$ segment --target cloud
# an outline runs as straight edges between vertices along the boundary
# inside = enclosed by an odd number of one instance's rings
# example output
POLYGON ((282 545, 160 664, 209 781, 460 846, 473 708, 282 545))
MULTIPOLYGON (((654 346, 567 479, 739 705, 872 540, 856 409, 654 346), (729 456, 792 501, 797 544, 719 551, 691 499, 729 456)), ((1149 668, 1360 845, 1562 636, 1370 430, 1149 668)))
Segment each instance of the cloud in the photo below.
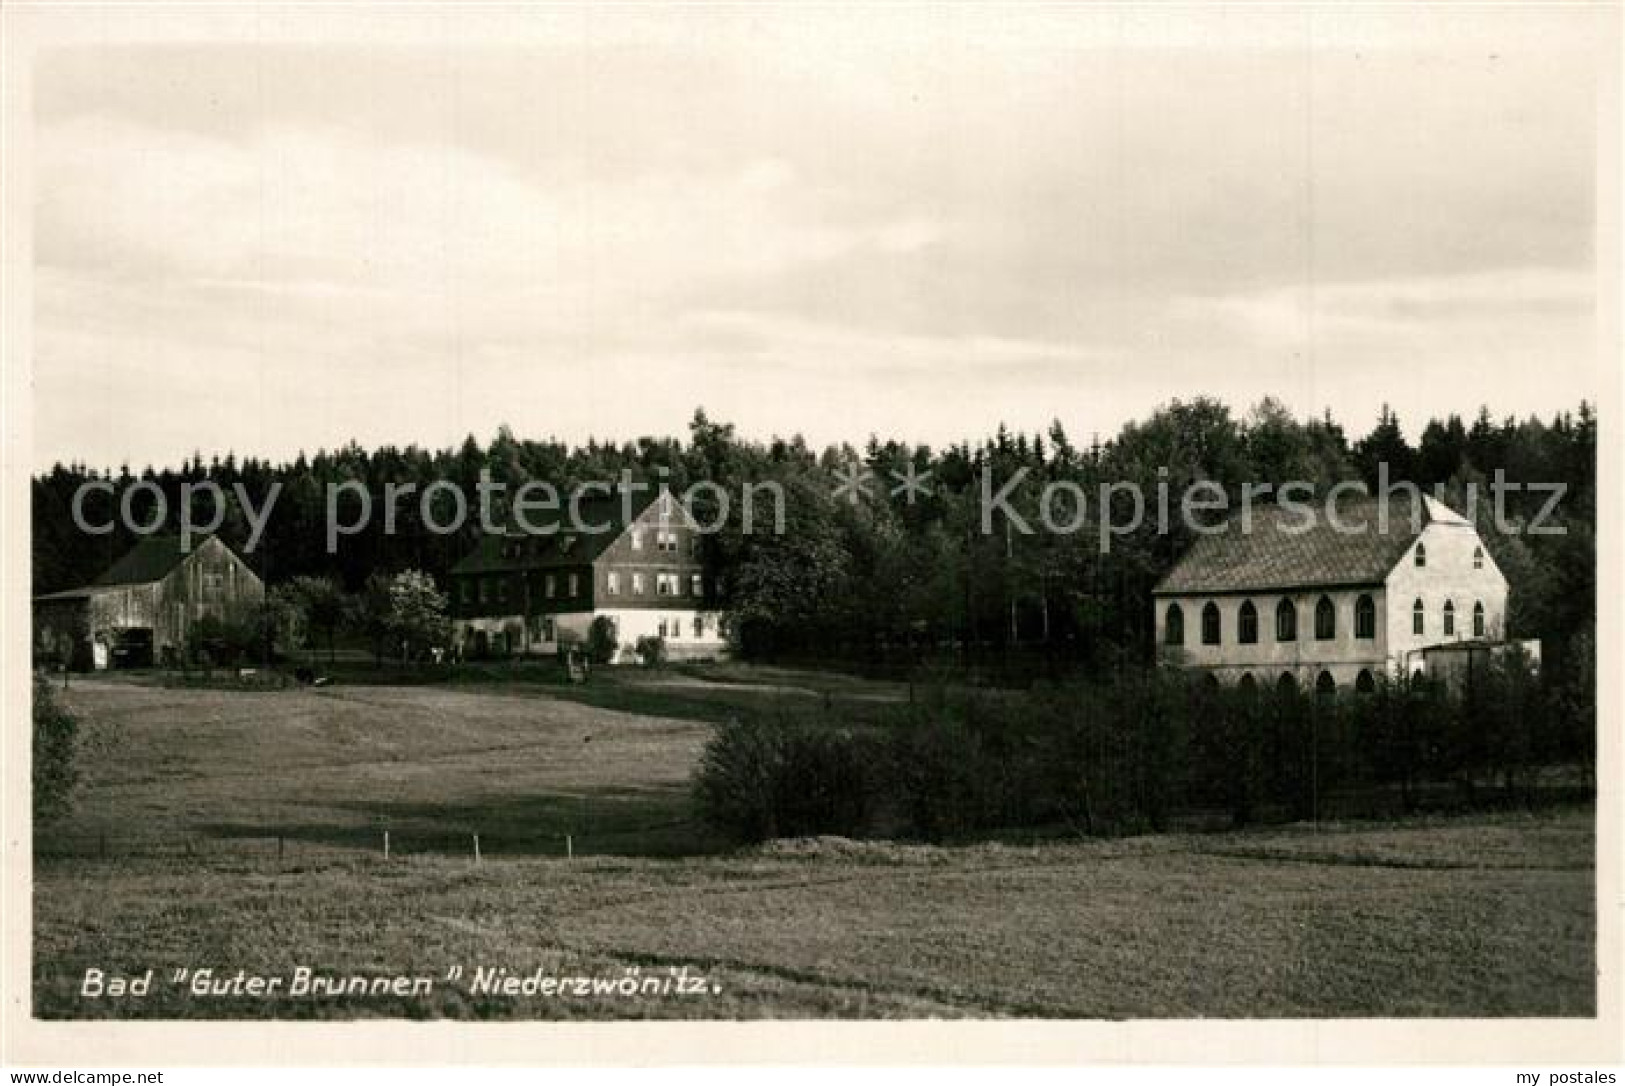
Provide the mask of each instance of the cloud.
POLYGON ((635 43, 460 51, 268 47, 62 51, 43 61, 37 93, 35 246, 37 458, 159 459, 217 447, 278 453, 349 440, 444 443, 504 423, 567 437, 677 430, 699 402, 742 426, 840 440, 896 425, 933 442, 1053 418, 1105 432, 1163 400, 1207 391, 1242 404, 1274 392, 1305 412, 1330 404, 1354 425, 1390 395, 1410 414, 1484 399, 1550 409, 1594 390, 1590 319, 1596 83, 1583 50, 1485 28, 1404 48, 1100 49, 1058 17, 969 37, 972 24, 944 19, 928 35, 822 36, 810 52, 787 27, 709 37, 682 31, 635 43))

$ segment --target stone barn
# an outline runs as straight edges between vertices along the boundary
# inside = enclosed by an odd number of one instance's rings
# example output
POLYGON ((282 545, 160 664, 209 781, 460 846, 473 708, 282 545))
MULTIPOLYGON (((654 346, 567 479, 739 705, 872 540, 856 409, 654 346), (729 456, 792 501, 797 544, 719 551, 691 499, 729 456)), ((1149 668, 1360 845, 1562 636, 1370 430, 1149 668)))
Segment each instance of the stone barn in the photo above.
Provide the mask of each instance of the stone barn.
POLYGON ((264 584, 240 556, 213 534, 201 540, 189 551, 183 550, 178 535, 146 537, 89 585, 35 597, 33 607, 36 658, 64 662, 79 670, 150 666, 181 652, 192 625, 207 615, 223 617, 232 607, 264 599, 264 584))

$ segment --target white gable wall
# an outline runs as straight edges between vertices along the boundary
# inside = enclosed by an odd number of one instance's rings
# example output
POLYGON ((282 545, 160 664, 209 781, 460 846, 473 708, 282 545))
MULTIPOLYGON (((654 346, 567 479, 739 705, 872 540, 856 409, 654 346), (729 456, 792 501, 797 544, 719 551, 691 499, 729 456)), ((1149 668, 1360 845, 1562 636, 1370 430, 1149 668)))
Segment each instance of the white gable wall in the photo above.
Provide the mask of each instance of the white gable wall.
POLYGON ((1492 639, 1505 638, 1508 584, 1473 525, 1455 515, 1430 522, 1387 577, 1386 642, 1392 666, 1412 673, 1421 666, 1420 649, 1426 646, 1473 639, 1473 606, 1481 601, 1485 609, 1485 635, 1492 639), (1423 634, 1413 633, 1413 608, 1417 599, 1423 602, 1423 634), (1444 631, 1445 602, 1454 602, 1455 629, 1448 637, 1444 631), (1414 558, 1418 544, 1426 548, 1426 566, 1417 567, 1414 558), (1474 569, 1474 549, 1482 551, 1481 567, 1474 569))

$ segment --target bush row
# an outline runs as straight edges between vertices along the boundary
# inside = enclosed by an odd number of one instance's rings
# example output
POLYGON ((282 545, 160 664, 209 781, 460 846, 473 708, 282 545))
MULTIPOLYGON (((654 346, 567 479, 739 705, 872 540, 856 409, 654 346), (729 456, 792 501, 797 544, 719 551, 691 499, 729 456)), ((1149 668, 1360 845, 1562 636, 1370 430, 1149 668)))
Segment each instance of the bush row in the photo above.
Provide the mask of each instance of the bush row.
POLYGON ((1204 814, 1237 824, 1412 809, 1447 798, 1454 804, 1483 803, 1490 795, 1532 802, 1536 768, 1556 763, 1590 764, 1590 720, 1516 660, 1494 664, 1459 685, 1405 679, 1334 697, 1277 688, 1254 690, 1212 686, 1166 670, 1129 671, 1108 681, 1063 681, 1016 693, 936 685, 873 724, 843 725, 835 710, 786 712, 735 719, 719 729, 704 753, 694 781, 698 807, 708 822, 739 842, 821 834, 900 836, 939 840, 999 829, 1051 826, 1093 835, 1162 830, 1177 816, 1204 814))

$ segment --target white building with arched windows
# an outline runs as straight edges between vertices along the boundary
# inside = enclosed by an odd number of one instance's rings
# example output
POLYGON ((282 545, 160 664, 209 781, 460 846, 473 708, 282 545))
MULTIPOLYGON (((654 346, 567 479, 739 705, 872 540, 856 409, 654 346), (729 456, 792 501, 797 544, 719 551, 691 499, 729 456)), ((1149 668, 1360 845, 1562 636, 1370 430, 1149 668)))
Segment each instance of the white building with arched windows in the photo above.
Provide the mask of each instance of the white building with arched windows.
POLYGON ((1376 498, 1356 497, 1337 502, 1329 515, 1325 503, 1258 506, 1199 539, 1154 589, 1155 627, 1162 662, 1204 671, 1223 683, 1292 683, 1321 690, 1370 687, 1379 677, 1428 671, 1424 650, 1452 643, 1496 644, 1505 641, 1508 585, 1472 523, 1434 499, 1424 497, 1417 506, 1403 494, 1389 501, 1385 513, 1376 498))

